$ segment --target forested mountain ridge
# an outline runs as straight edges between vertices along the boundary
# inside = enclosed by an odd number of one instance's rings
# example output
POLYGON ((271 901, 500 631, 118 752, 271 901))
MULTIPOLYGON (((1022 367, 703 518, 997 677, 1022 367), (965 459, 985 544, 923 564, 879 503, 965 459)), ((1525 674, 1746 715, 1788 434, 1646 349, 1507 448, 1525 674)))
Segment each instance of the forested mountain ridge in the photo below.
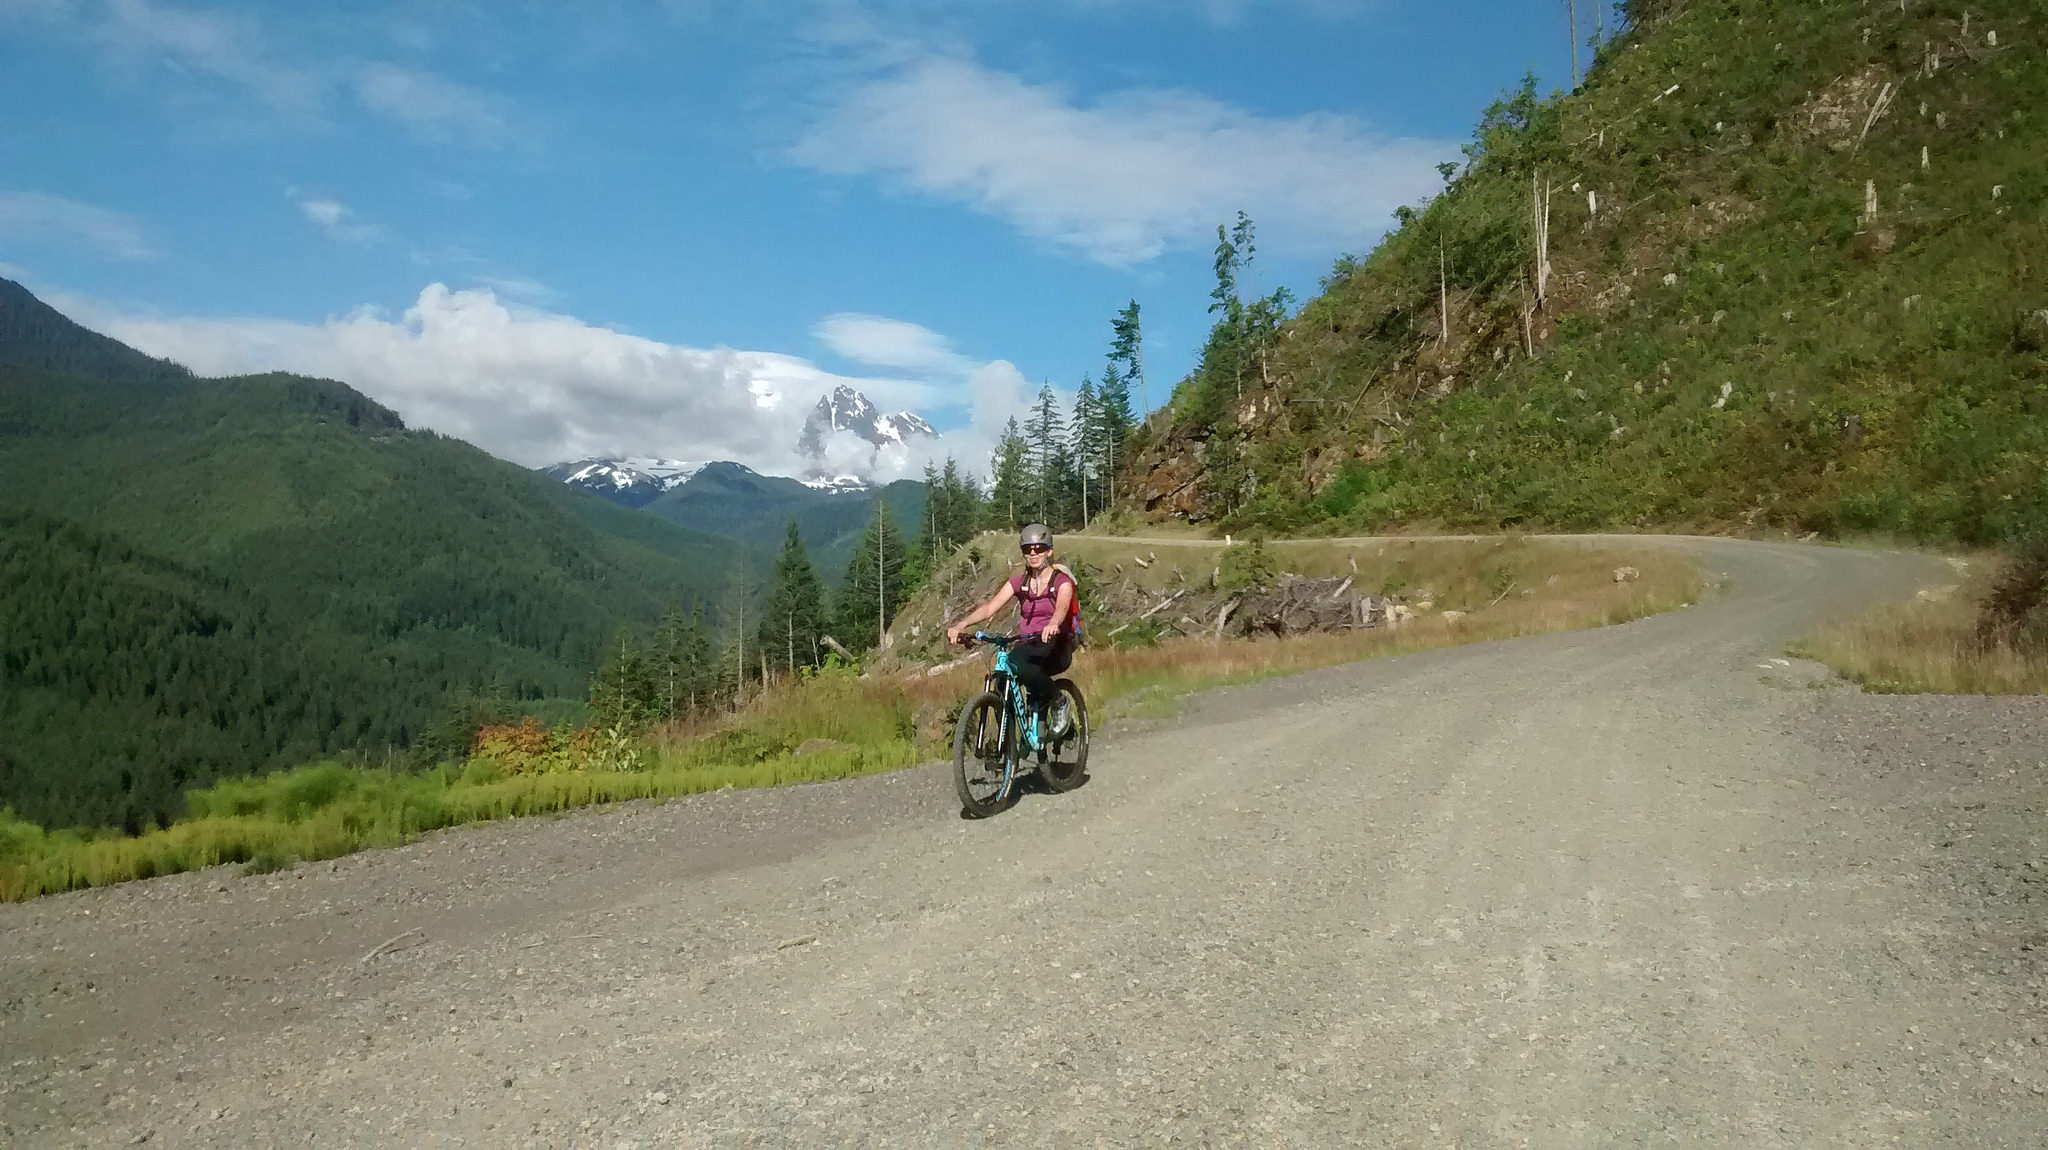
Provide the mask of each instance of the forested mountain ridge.
POLYGON ((643 505, 646 512, 689 528, 742 541, 773 539, 777 528, 793 519, 814 564, 827 582, 836 585, 869 523, 874 519, 876 499, 887 504, 898 525, 916 533, 924 518, 927 499, 926 483, 901 479, 864 492, 822 491, 793 478, 764 475, 734 462, 710 462, 685 481, 643 505))
POLYGON ((373 754, 414 742, 450 697, 490 682, 512 698, 580 700, 606 644, 622 625, 649 627, 668 605, 711 601, 727 582, 735 545, 604 501, 440 435, 406 429, 396 415, 342 384, 281 374, 203 381, 66 322, 14 285, 0 281, 0 701, 0 803, 37 822, 139 824, 175 815, 183 790, 211 780, 344 752, 373 754), (23 364, 74 364, 76 374, 23 364))
POLYGON ((2048 44, 2048 12, 2035 2, 1792 3, 1787 0, 1639 0, 1626 5, 1634 25, 1604 47, 1576 93, 1543 100, 1529 84, 1491 107, 1440 196, 1412 211, 1370 256, 1340 259, 1319 295, 1282 323, 1226 282, 1248 253, 1219 249, 1219 321, 1197 370, 1181 383, 1129 475, 1139 506, 1151 512, 1287 528, 1353 530, 1403 525, 1600 527, 1667 526, 1887 532, 1938 540, 1995 541, 2048 521, 2048 230, 2048 44))

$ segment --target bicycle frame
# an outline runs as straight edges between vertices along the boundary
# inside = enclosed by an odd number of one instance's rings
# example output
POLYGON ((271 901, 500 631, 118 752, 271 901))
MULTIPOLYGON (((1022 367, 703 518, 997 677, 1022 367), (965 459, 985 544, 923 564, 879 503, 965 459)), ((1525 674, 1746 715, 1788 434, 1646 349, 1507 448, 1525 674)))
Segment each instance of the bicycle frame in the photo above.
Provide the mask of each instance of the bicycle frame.
MULTIPOLYGON (((1023 692, 1016 682, 1010 662, 1010 644, 1017 641, 1017 637, 976 632, 973 637, 978 641, 989 643, 997 648, 994 663, 985 681, 985 690, 1004 699, 1003 718, 996 734, 1007 742, 1009 724, 1014 723, 1020 736, 1019 743, 1026 751, 1037 752, 1043 749, 1039 726, 1028 721, 1023 692)), ((1007 768, 1014 772, 1014 762, 1007 768)))

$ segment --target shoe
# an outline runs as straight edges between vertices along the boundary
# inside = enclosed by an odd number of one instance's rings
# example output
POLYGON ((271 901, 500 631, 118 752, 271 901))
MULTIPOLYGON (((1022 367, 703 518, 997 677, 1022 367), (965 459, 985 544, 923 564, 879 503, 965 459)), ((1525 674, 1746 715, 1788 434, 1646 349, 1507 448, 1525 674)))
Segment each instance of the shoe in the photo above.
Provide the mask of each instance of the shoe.
POLYGON ((1072 714, 1070 700, 1063 693, 1051 704, 1046 713, 1046 725, 1053 739, 1058 740, 1064 739, 1072 733, 1072 714))

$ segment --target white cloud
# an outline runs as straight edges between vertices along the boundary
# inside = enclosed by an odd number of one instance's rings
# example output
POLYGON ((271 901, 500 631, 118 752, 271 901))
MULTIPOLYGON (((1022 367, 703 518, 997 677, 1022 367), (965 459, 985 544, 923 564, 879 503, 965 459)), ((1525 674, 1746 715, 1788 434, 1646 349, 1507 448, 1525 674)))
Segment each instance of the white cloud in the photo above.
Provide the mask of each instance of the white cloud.
POLYGON ((1323 248, 1364 245, 1385 231, 1393 208, 1436 190, 1435 162, 1457 153, 1452 142, 1376 136, 1351 119, 1323 113, 1284 118, 1260 117, 1195 93, 1143 90, 1117 93, 1085 107, 1061 92, 957 58, 925 58, 848 88, 788 153, 797 163, 835 174, 878 177, 910 191, 962 202, 1037 236, 1115 266, 1145 261, 1172 247, 1205 246, 1216 225, 1243 209, 1256 219, 1269 246, 1323 248))
POLYGON ((359 221, 350 207, 338 199, 326 196, 303 196, 294 189, 288 189, 287 194, 296 203, 302 215, 337 242, 357 244, 366 243, 381 238, 383 232, 377 226, 359 221))
POLYGON ((280 61, 262 42, 253 27, 227 16, 194 11, 142 0, 111 0, 103 9, 103 18, 90 21, 97 34, 117 51, 134 56, 157 59, 182 75, 203 74, 254 92, 276 109, 303 113, 316 111, 322 99, 324 84, 312 71, 280 61))
POLYGON ((929 329, 914 323, 858 313, 840 313, 828 317, 817 325, 814 333, 835 353, 847 359, 870 366, 924 373, 963 373, 973 368, 973 362, 952 350, 945 339, 929 329))
POLYGON ((511 141, 514 133, 497 100, 430 73, 380 63, 367 66, 356 75, 353 86, 357 99, 365 108, 400 122, 420 138, 433 142, 456 143, 489 148, 511 141))
POLYGON ((206 376, 282 370, 341 380, 398 411, 410 424, 463 438, 503 458, 533 467, 587 455, 646 455, 688 459, 732 459, 769 473, 797 474, 801 466, 794 447, 803 421, 818 398, 844 382, 863 392, 885 410, 916 409, 947 429, 942 439, 880 463, 897 473, 913 473, 930 456, 952 455, 979 472, 1004 420, 1025 410, 1031 394, 1017 368, 1006 362, 958 362, 945 372, 920 378, 842 376, 795 356, 771 352, 677 346, 592 325, 570 316, 508 305, 487 289, 456 290, 434 283, 396 320, 367 308, 316 324, 267 319, 142 316, 79 297, 56 295, 51 301, 75 319, 151 354, 173 359, 206 376))
POLYGON ((113 64, 131 78, 166 79, 165 94, 181 100, 214 88, 228 88, 233 98, 213 110, 245 118, 253 107, 309 121, 325 120, 341 103, 351 100, 364 111, 397 124, 421 140, 489 148, 532 141, 530 132, 515 122, 503 98, 474 89, 430 71, 363 57, 348 50, 331 31, 323 42, 309 46, 268 32, 259 22, 237 15, 148 0, 34 0, 0 0, 0 15, 8 15, 10 3, 39 25, 104 48, 113 64))
POLYGON ((11 242, 79 243, 102 254, 121 259, 146 259, 154 254, 139 223, 123 213, 61 197, 39 193, 0 191, 0 240, 11 242))

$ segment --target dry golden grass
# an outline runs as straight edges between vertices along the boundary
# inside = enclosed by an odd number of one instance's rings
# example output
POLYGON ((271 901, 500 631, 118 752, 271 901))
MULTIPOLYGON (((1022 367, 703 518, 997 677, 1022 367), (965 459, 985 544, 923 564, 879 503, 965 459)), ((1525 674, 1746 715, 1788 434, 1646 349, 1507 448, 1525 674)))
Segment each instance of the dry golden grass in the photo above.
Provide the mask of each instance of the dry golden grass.
POLYGON ((1959 587, 1940 589, 1906 603, 1888 605, 1849 619, 1827 623, 1791 646, 1791 653, 1825 663, 1871 692, 1951 694, 2048 694, 2048 657, 2002 646, 1984 647, 1977 640, 1978 605, 1989 580, 1984 573, 1997 564, 1979 561, 1969 565, 1978 574, 1959 587))

